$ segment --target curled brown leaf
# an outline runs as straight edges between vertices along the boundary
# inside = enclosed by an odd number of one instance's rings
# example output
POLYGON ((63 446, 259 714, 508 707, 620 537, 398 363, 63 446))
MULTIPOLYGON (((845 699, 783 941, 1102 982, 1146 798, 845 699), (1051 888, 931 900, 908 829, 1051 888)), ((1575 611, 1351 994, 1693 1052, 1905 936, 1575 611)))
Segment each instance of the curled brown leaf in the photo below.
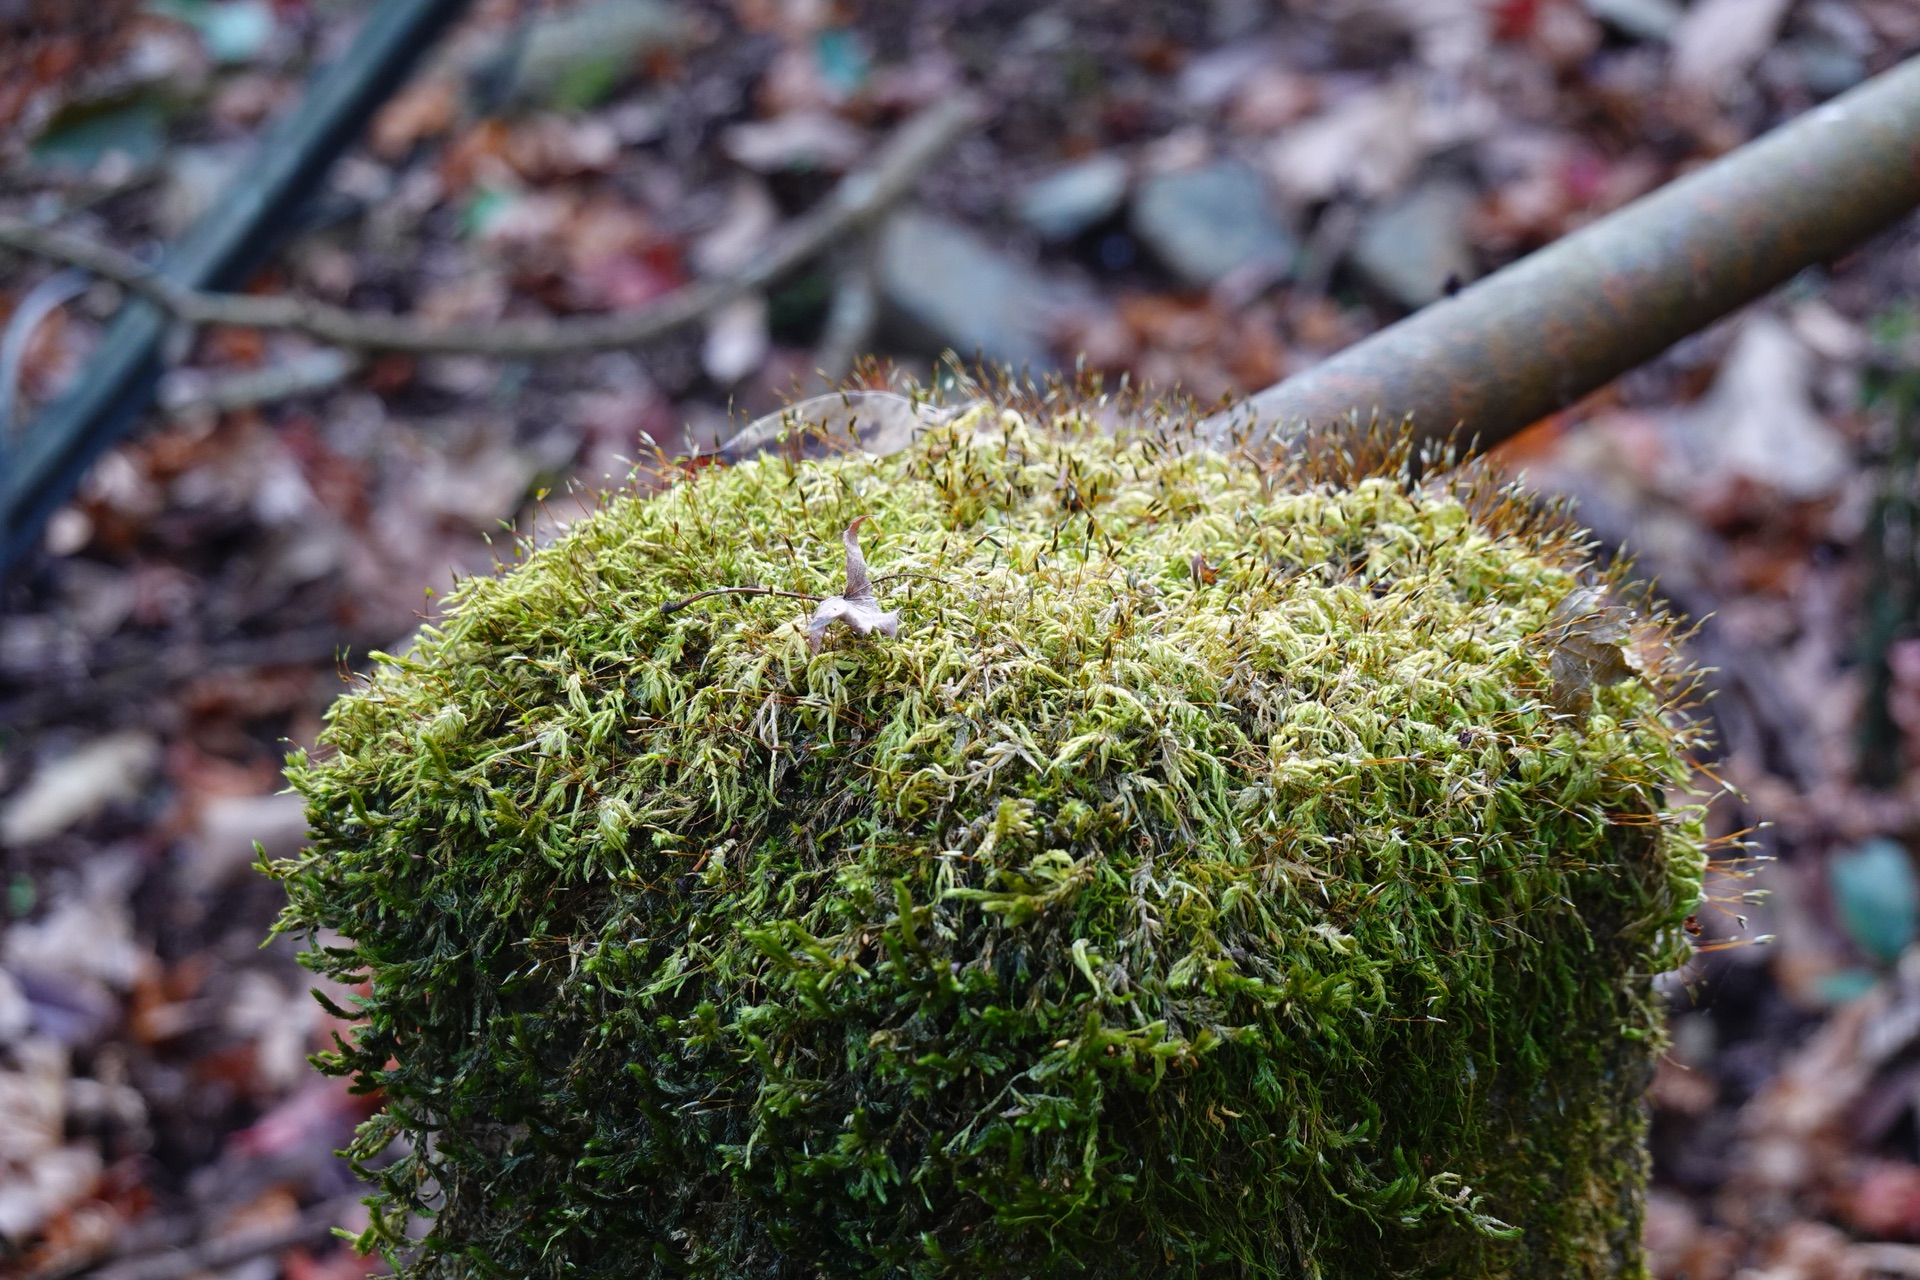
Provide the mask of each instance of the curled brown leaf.
POLYGON ((1567 715, 1584 716, 1592 705, 1592 689, 1622 683, 1638 674, 1627 647, 1632 642, 1634 614, 1630 608, 1614 602, 1602 588, 1582 587, 1570 592, 1552 612, 1547 638, 1552 647, 1549 668, 1552 683, 1550 697, 1557 711, 1567 715))
POLYGON ((886 611, 881 608, 872 588, 865 559, 858 542, 857 529, 867 516, 855 518, 842 535, 846 550, 846 585, 842 594, 828 597, 820 603, 808 623, 807 636, 810 651, 820 653, 828 629, 837 622, 847 624, 856 634, 864 636, 876 631, 891 639, 897 634, 899 615, 897 611, 886 611))

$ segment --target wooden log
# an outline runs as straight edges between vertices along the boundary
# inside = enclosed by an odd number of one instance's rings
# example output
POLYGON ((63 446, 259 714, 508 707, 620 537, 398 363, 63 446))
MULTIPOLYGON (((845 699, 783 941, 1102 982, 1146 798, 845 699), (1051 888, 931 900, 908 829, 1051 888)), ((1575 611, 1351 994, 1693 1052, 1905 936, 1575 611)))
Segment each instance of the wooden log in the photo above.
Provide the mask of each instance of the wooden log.
POLYGON ((1446 442, 1486 449, 1575 401, 1768 291, 1805 268, 1837 257, 1920 205, 1920 57, 1894 68, 1700 169, 1209 419, 1204 427, 1215 442, 1293 438, 1303 426, 1325 427, 1349 417, 1412 420, 1418 446, 1446 442))

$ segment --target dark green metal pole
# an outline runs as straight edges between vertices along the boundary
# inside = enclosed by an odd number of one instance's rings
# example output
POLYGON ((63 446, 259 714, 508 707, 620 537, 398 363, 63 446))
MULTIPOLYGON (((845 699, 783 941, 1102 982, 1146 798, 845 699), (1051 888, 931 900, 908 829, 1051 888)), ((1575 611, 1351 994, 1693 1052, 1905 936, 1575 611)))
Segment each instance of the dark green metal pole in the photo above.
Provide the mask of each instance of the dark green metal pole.
MULTIPOLYGON (((184 284, 213 290, 235 286, 266 257, 331 165, 446 26, 466 8, 468 0, 374 0, 362 28, 345 53, 318 73, 300 104, 270 130, 244 174, 164 261, 163 272, 184 284)), ((147 301, 132 301, 121 310, 73 388, 46 408, 14 445, 0 481, 5 523, 0 528, 0 573, 33 546, 46 517, 71 493, 89 464, 126 433, 150 399, 161 372, 159 347, 169 321, 147 301)))
POLYGON ((1411 415, 1418 444, 1447 441, 1487 448, 1584 396, 1807 268, 1838 256, 1920 205, 1920 58, 1909 60, 1710 164, 1208 420, 1205 428, 1217 444, 1240 439, 1278 443, 1304 425, 1326 427, 1354 413, 1393 422, 1411 415))

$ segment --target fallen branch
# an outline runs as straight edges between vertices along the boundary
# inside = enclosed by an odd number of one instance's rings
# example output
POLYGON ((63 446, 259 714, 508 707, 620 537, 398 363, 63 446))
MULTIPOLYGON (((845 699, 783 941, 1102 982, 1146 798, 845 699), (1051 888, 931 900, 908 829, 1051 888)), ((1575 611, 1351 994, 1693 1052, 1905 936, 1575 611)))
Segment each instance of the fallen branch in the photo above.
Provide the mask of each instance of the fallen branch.
POLYGON ((1914 58, 1645 197, 1205 421, 1202 433, 1215 444, 1289 447, 1305 438, 1298 428, 1413 418, 1416 448, 1448 442, 1490 447, 1628 371, 1808 267, 1843 254, 1920 205, 1920 58, 1914 58))
POLYGON ((323 348, 300 353, 261 367, 213 375, 199 369, 174 369, 162 380, 157 397, 160 408, 170 416, 181 417, 204 411, 227 411, 252 407, 330 390, 356 374, 364 363, 358 353, 334 348, 323 348))
POLYGON ((117 249, 17 218, 0 218, 0 245, 86 270, 140 294, 188 324, 293 330, 334 345, 354 349, 532 358, 633 347, 651 342, 701 319, 731 300, 764 288, 816 256, 841 237, 872 222, 905 196, 925 171, 980 115, 974 100, 961 95, 929 108, 899 127, 870 166, 847 176, 821 204, 794 222, 776 242, 731 276, 689 286, 644 309, 600 315, 456 325, 429 324, 408 316, 357 312, 293 296, 247 296, 198 290, 171 279, 117 249))
MULTIPOLYGON (((445 28, 467 9, 467 0, 384 0, 371 6, 349 45, 316 72, 297 105, 283 114, 262 137, 240 176, 166 255, 163 271, 191 288, 230 289, 263 262, 337 158, 445 28)), ((129 429, 146 405, 162 370, 160 352, 171 319, 163 309, 138 299, 124 308, 102 335, 80 375, 19 435, 0 475, 0 571, 12 566, 35 545, 44 522, 69 496, 87 467, 129 429)))

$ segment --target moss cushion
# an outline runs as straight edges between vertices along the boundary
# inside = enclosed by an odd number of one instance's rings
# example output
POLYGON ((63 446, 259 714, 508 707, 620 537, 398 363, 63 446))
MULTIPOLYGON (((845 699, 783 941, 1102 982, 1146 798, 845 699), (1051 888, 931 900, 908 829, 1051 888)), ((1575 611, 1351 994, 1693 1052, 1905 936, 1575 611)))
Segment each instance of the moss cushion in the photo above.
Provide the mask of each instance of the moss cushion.
POLYGON ((464 584, 442 623, 335 705, 322 746, 289 771, 309 803, 313 848, 276 868, 291 897, 282 927, 320 940, 309 962, 364 987, 358 1032, 325 1065, 385 1095, 354 1150, 378 1184, 376 1226, 411 1275, 612 1276, 1566 1277, 1638 1274, 1644 1088, 1659 1028, 1649 978, 1678 962, 1704 867, 1695 810, 1669 806, 1691 744, 1649 626, 1587 625, 1579 542, 1477 481, 1325 480, 1190 448, 1178 430, 1114 437, 1033 406, 981 407, 894 457, 771 458, 683 475, 656 497, 620 496, 509 573, 464 584), (833 627, 809 650, 810 600, 707 589, 753 585, 820 598, 844 590, 843 532, 857 519, 879 606, 900 614, 896 636, 833 627), (1599 645, 1634 678, 1588 685, 1570 661, 1599 645), (409 1212, 433 1215, 424 1243, 399 1238, 409 1212))

